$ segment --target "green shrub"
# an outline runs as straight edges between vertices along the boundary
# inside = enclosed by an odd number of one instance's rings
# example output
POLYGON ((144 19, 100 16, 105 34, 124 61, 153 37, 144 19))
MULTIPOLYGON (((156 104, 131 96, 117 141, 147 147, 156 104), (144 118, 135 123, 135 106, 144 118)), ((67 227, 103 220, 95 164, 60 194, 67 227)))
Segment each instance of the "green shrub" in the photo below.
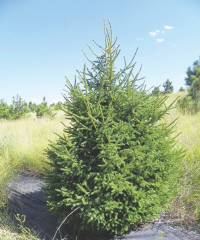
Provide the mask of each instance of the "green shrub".
POLYGON ((5 100, 0 100, 0 119, 9 119, 10 116, 9 111, 9 107, 6 102, 3 101, 5 100))
POLYGON ((36 116, 39 118, 44 117, 53 117, 57 114, 55 113, 53 113, 52 109, 49 107, 48 107, 45 96, 43 99, 43 102, 37 106, 36 112, 36 116))
POLYGON ((14 120, 22 118, 28 116, 28 113, 30 113, 30 108, 29 110, 28 105, 25 101, 24 102, 20 96, 17 100, 16 102, 14 98, 13 99, 12 104, 9 106, 6 102, 5 104, 4 100, 0 100, 0 119, 14 120))
POLYGON ((183 115, 188 114, 192 114, 192 115, 197 113, 200 109, 200 104, 199 102, 195 102, 191 97, 192 96, 186 95, 185 97, 178 99, 177 104, 177 106, 179 110, 183 115))
POLYGON ((58 102, 53 106, 55 111, 63 110, 62 109, 63 104, 59 101, 60 102, 58 102))
POLYGON ((151 94, 155 96, 156 95, 161 95, 162 93, 159 88, 160 87, 154 87, 154 89, 153 89, 151 94))
POLYGON ((30 110, 27 103, 19 96, 18 98, 17 96, 17 101, 15 101, 14 97, 13 100, 12 106, 11 104, 9 108, 10 115, 10 119, 16 120, 17 119, 24 118, 22 117, 28 116, 28 113, 30 113, 30 110))
POLYGON ((79 230, 89 230, 95 232, 123 233, 128 230, 131 225, 136 226, 138 223, 152 219, 167 207, 169 200, 174 196, 176 190, 175 184, 182 151, 174 147, 175 139, 170 137, 174 123, 164 124, 158 123, 172 106, 166 107, 164 103, 168 96, 153 97, 145 92, 144 86, 136 87, 138 74, 132 75, 134 65, 133 60, 127 65, 125 60, 125 67, 118 72, 114 72, 114 63, 119 53, 112 39, 112 30, 110 24, 110 33, 105 28, 105 48, 101 47, 104 55, 100 56, 93 52, 97 59, 89 62, 93 65, 90 71, 85 64, 83 72, 79 74, 80 84, 73 85, 67 80, 68 93, 69 97, 64 105, 65 117, 71 121, 71 126, 64 129, 64 133, 56 142, 52 143, 46 151, 51 163, 52 171, 46 170, 46 179, 48 184, 45 190, 49 208, 63 220, 75 207, 81 207, 67 219, 66 223, 70 229, 79 230))
POLYGON ((37 105, 34 103, 33 103, 30 101, 28 105, 29 108, 31 112, 35 113, 37 109, 37 105))

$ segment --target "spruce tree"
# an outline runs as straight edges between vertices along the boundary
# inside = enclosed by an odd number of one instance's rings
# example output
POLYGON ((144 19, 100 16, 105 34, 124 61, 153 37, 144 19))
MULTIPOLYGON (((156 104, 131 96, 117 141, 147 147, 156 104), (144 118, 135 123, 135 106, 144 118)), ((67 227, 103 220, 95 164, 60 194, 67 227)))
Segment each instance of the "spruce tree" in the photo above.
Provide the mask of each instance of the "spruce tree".
POLYGON ((27 114, 30 113, 30 110, 27 103, 25 102, 27 101, 22 100, 22 97, 17 95, 17 98, 16 99, 13 97, 12 105, 10 105, 9 110, 10 115, 11 119, 15 120, 18 119, 22 118, 29 115, 27 114))
POLYGON ((50 161, 51 170, 46 170, 46 177, 47 185, 45 191, 49 208, 53 213, 58 215, 61 221, 73 210, 78 207, 80 208, 69 217, 66 222, 69 229, 80 230, 89 230, 95 232, 105 232, 121 234, 128 230, 130 226, 135 226, 139 223, 152 219, 165 209, 176 191, 175 183, 177 179, 177 172, 180 162, 182 151, 174 147, 175 139, 170 137, 173 130, 174 123, 161 125, 160 121, 171 108, 163 105, 168 96, 160 96, 154 97, 146 92, 144 85, 136 86, 139 73, 133 75, 134 65, 134 56, 128 65, 124 59, 124 69, 115 72, 115 62, 119 54, 119 46, 115 47, 117 40, 113 41, 111 24, 110 31, 104 25, 105 41, 105 46, 101 47, 95 42, 103 52, 101 56, 97 54, 89 47, 96 58, 94 62, 85 55, 91 65, 90 69, 84 64, 83 72, 79 72, 79 78, 80 82, 73 85, 66 79, 68 90, 65 103, 63 107, 66 115, 66 119, 70 120, 70 126, 65 126, 63 136, 59 136, 57 142, 52 142, 46 152, 50 161))
POLYGON ((62 110, 62 107, 63 105, 60 101, 58 102, 52 106, 56 112, 57 111, 62 110))
POLYGON ((186 91, 182 86, 179 90, 179 92, 185 92, 186 91))
POLYGON ((172 87, 172 82, 168 81, 170 80, 168 78, 167 81, 163 84, 164 90, 163 94, 164 93, 165 94, 169 94, 173 93, 174 89, 173 85, 172 87))
POLYGON ((189 96, 192 100, 194 105, 194 110, 196 114, 198 112, 200 108, 200 103, 199 105, 200 99, 200 57, 198 61, 197 59, 193 64, 193 68, 191 70, 190 66, 187 71, 187 77, 185 78, 186 84, 188 87, 188 93, 189 91, 188 98, 189 96))
POLYGON ((30 101, 28 105, 29 108, 31 112, 35 113, 37 109, 37 105, 34 103, 33 103, 30 101))
POLYGON ((188 87, 187 90, 188 94, 183 98, 178 100, 177 104, 182 113, 185 114, 185 113, 194 114, 198 113, 200 109, 200 58, 198 62, 198 60, 193 63, 193 68, 189 67, 187 70, 187 77, 185 78, 186 86, 188 87))
POLYGON ((152 92, 152 95, 160 95, 161 93, 160 89, 158 88, 160 87, 155 87, 152 92))
POLYGON ((0 101, 0 119, 9 119, 10 117, 9 111, 9 107, 7 103, 2 99, 0 101))
POLYGON ((43 97, 43 102, 37 106, 36 111, 36 115, 38 118, 45 117, 49 117, 53 118, 56 114, 57 113, 53 113, 52 109, 49 107, 48 106, 47 101, 46 103, 46 99, 47 98, 43 97))
POLYGON ((11 105, 8 105, 8 104, 3 101, 5 100, 0 100, 0 120, 1 118, 9 120, 14 120, 29 116, 28 114, 30 111, 28 107, 28 105, 25 101, 24 102, 20 96, 18 98, 17 96, 17 101, 15 101, 14 97, 11 105))

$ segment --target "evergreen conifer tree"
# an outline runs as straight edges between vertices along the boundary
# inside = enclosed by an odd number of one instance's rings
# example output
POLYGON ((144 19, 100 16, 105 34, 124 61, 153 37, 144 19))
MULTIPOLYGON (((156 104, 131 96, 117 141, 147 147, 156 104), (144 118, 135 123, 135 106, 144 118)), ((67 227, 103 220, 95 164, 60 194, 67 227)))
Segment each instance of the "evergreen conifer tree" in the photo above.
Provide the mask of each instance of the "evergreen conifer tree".
POLYGON ((48 108, 48 105, 46 101, 46 99, 47 98, 43 97, 43 102, 37 106, 36 111, 36 115, 38 118, 45 117, 53 117, 57 114, 55 112, 54 114, 52 110, 49 106, 48 108))
POLYGON ((185 78, 186 84, 188 87, 188 92, 189 92, 188 96, 189 98, 190 96, 194 103, 194 109, 196 114, 198 112, 200 108, 199 104, 200 100, 200 57, 198 61, 197 59, 193 64, 193 68, 191 70, 190 66, 187 71, 187 77, 185 78))
POLYGON ((28 113, 30 113, 30 110, 27 103, 23 100, 22 101, 22 97, 17 95, 17 96, 16 100, 13 96, 13 101, 9 108, 10 118, 14 120, 27 116, 28 116, 28 113))
POLYGON ((29 108, 31 112, 36 112, 37 108, 37 105, 34 103, 33 103, 30 101, 28 105, 29 108))
POLYGON ((164 90, 163 94, 164 93, 165 94, 169 94, 173 93, 174 87, 172 86, 172 82, 168 81, 170 80, 168 78, 167 81, 163 84, 164 90))
POLYGON ((187 77, 185 78, 186 86, 188 87, 187 90, 188 94, 183 98, 178 100, 177 104, 179 108, 183 114, 187 113, 194 114, 198 113, 200 109, 200 58, 198 62, 198 60, 193 63, 193 68, 189 67, 187 70, 187 77))
POLYGON ((10 117, 9 111, 9 107, 7 103, 3 101, 5 100, 1 99, 0 102, 0 119, 9 119, 10 117))
POLYGON ((179 90, 179 92, 185 92, 186 91, 182 86, 179 90))
POLYGON ((47 185, 45 191, 49 208, 63 220, 74 208, 80 208, 67 219, 66 224, 75 230, 89 230, 96 232, 122 233, 128 230, 130 226, 152 219, 165 209, 169 201, 173 197, 176 190, 175 184, 182 151, 174 147, 176 141, 170 137, 174 124, 163 124, 159 123, 171 106, 163 108, 167 96, 161 96, 153 97, 145 91, 144 86, 136 87, 136 83, 139 73, 133 76, 134 58, 119 71, 115 71, 115 62, 119 54, 119 47, 115 47, 116 41, 113 41, 111 24, 110 33, 104 25, 105 39, 105 47, 99 46, 103 53, 100 57, 89 47, 97 59, 93 62, 85 54, 91 65, 91 70, 84 65, 83 72, 79 72, 80 84, 72 84, 66 79, 68 91, 66 102, 63 108, 67 118, 71 123, 70 127, 65 126, 64 133, 56 142, 52 142, 46 152, 50 161, 51 170, 46 170, 46 177, 47 185))
POLYGON ((160 95, 161 93, 160 89, 158 88, 160 87, 155 87, 152 92, 152 95, 160 95))
POLYGON ((57 111, 62 110, 62 107, 63 105, 60 101, 58 102, 52 106, 56 112, 57 111))
POLYGON ((20 96, 16 102, 14 98, 13 97, 13 101, 11 105, 9 105, 2 100, 0 102, 0 119, 3 118, 3 119, 14 120, 27 116, 30 111, 26 102, 22 100, 22 99, 20 96))

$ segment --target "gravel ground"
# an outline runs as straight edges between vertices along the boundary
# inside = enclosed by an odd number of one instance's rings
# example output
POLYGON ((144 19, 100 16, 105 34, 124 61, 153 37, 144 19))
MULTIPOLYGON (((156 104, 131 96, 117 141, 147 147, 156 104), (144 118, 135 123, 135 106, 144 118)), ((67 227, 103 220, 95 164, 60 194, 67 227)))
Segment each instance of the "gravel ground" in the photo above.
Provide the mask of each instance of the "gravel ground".
MULTIPOLYGON (((9 197, 9 204, 10 208, 15 214, 17 213, 22 214, 26 216, 26 222, 27 226, 34 229, 38 234, 39 238, 47 240, 51 240, 54 235, 56 231, 58 226, 56 217, 47 212, 46 203, 42 189, 44 185, 42 178, 28 174, 23 174, 7 184, 7 193, 9 197)), ((187 231, 181 228, 161 223, 155 223, 144 227, 136 231, 131 231, 125 235, 121 236, 116 236, 111 239, 132 240, 196 240, 200 240, 200 234, 191 231, 187 231)), ((80 234, 77 240, 110 240, 110 238, 101 236, 94 235, 90 236, 85 236, 82 234, 80 234)), ((68 235, 66 239, 69 240, 76 240, 76 237, 72 235, 68 235)), ((61 236, 66 236, 67 234, 66 230, 62 230, 62 232, 60 232, 61 236)), ((58 236, 59 239, 59 233, 58 236)))

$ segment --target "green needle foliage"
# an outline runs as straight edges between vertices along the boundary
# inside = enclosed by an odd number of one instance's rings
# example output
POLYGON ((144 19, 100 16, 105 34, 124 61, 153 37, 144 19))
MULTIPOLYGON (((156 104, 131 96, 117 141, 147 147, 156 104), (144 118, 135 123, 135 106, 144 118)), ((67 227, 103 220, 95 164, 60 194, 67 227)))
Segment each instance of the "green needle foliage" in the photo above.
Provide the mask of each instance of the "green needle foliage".
POLYGON ((164 93, 165 94, 169 94, 173 93, 174 89, 173 85, 172 87, 172 82, 168 81, 170 80, 168 78, 167 81, 163 84, 164 90, 163 94, 164 93))
POLYGON ((144 86, 136 87, 138 75, 133 76, 134 62, 134 56, 129 64, 125 64, 124 68, 117 72, 114 71, 114 64, 120 52, 116 46, 116 39, 113 43, 111 24, 110 31, 104 25, 105 37, 105 47, 99 46, 103 53, 100 57, 89 47, 96 58, 94 62, 87 58, 92 65, 91 70, 84 66, 83 72, 79 73, 80 84, 71 84, 67 78, 68 96, 66 103, 63 107, 67 117, 71 122, 71 126, 64 129, 64 134, 55 142, 51 143, 47 151, 52 170, 46 170, 47 186, 45 190, 49 208, 63 220, 71 211, 78 207, 81 207, 67 219, 66 223, 70 229, 79 230, 88 230, 101 233, 109 232, 121 234, 141 222, 153 219, 167 206, 169 201, 174 195, 176 189, 174 184, 177 180, 177 172, 183 152, 175 147, 175 139, 170 137, 175 123, 165 124, 158 123, 172 107, 163 106, 167 96, 153 96, 146 93, 144 86))
POLYGON ((20 96, 17 102, 16 103, 14 98, 13 97, 13 101, 11 105, 9 106, 4 100, 0 100, 0 119, 14 120, 19 119, 24 117, 29 116, 30 110, 28 107, 27 103, 25 101, 24 102, 20 96))
POLYGON ((53 113, 52 109, 49 107, 48 107, 45 96, 43 99, 43 102, 37 106, 36 111, 36 116, 39 118, 44 117, 48 117, 46 116, 53 118, 56 114, 57 113, 53 113))
POLYGON ((188 90, 188 95, 187 95, 183 98, 178 100, 177 103, 177 104, 179 108, 183 114, 187 113, 192 114, 197 114, 200 110, 200 59, 198 60, 196 60, 193 64, 193 68, 189 67, 187 70, 187 77, 185 78, 186 84, 188 87, 187 92, 188 90))

